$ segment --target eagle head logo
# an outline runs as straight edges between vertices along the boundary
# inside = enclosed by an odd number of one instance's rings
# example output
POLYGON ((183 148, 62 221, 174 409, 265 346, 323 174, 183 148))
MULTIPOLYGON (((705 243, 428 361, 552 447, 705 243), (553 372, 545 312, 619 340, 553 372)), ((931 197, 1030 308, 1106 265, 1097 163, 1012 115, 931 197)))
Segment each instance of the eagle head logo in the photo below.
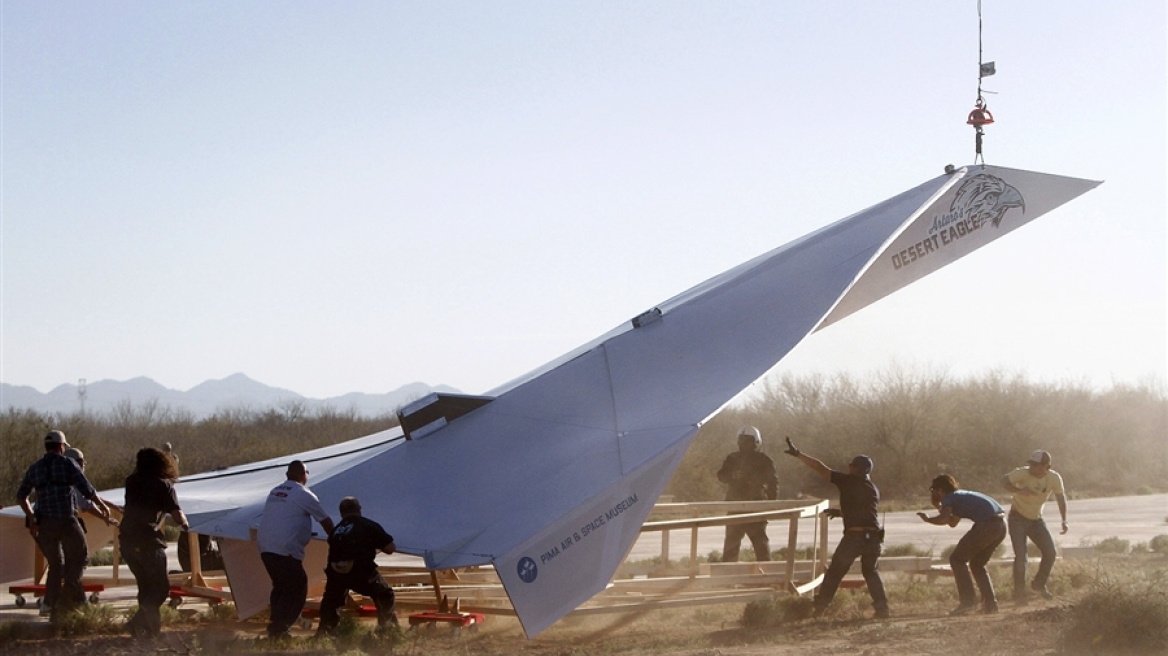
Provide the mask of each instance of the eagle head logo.
POLYGON ((982 173, 975 175, 964 182, 958 190, 951 205, 951 211, 959 212, 963 216, 973 219, 976 225, 983 225, 987 221, 991 221, 994 227, 998 227, 1007 211, 1012 208, 1019 207, 1025 212, 1025 202, 1020 192, 996 176, 982 173))

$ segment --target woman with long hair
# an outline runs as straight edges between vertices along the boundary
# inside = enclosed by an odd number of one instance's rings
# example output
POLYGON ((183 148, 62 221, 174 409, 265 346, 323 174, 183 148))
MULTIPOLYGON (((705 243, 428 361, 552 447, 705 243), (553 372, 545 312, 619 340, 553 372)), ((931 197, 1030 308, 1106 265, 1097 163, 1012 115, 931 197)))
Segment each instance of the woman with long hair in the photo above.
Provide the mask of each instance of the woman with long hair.
POLYGON ((142 448, 137 452, 135 469, 125 481, 125 510, 120 535, 121 554, 136 579, 138 587, 138 612, 126 623, 126 629, 135 636, 157 636, 161 630, 161 606, 169 596, 169 581, 167 572, 166 541, 161 529, 166 514, 185 530, 189 530, 189 523, 179 505, 173 485, 179 476, 177 465, 172 456, 154 448, 142 448))

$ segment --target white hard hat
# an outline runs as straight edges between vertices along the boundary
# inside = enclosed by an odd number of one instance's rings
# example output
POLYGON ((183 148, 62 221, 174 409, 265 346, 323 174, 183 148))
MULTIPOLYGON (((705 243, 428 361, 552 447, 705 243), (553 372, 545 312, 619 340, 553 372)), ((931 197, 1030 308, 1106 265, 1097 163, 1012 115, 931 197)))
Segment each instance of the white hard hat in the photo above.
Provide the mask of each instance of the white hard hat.
POLYGON ((738 437, 749 436, 752 438, 756 445, 761 445, 761 433, 755 426, 742 426, 738 432, 738 437))

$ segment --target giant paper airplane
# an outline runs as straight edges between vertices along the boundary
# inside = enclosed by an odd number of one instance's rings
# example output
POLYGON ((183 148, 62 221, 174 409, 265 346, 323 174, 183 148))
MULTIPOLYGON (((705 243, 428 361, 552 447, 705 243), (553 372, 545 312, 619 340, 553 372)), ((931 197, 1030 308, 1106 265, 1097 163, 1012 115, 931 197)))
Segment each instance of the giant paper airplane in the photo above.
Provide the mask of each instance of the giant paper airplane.
MULTIPOLYGON (((402 410, 402 427, 318 450, 183 478, 176 490, 196 532, 227 538, 226 569, 241 618, 266 606, 268 584, 249 534, 260 518, 268 490, 284 478, 284 464, 296 457, 311 464, 311 487, 330 510, 347 494, 360 497, 366 515, 388 527, 401 552, 422 556, 431 570, 493 564, 528 636, 536 635, 606 587, 638 535, 641 526, 701 425, 811 334, 1000 237, 1097 186, 1098 182, 990 166, 971 166, 955 170, 744 263, 646 311, 604 335, 521 378, 479 397, 430 396, 402 410)), ((27 534, 10 508, 0 527, 1 579, 27 577, 32 562, 27 534)), ((305 563, 310 575, 319 577, 320 568, 305 563)), ((117 503, 120 490, 101 494, 117 503)))

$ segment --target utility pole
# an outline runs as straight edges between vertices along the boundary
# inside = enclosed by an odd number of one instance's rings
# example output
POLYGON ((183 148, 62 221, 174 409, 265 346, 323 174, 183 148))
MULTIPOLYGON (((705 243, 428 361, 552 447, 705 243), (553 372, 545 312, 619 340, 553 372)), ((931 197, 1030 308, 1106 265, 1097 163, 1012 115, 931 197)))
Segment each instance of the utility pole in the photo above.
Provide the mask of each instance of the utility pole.
POLYGON ((80 413, 83 418, 85 414, 85 403, 87 398, 86 379, 82 378, 78 382, 77 394, 80 405, 80 413))

